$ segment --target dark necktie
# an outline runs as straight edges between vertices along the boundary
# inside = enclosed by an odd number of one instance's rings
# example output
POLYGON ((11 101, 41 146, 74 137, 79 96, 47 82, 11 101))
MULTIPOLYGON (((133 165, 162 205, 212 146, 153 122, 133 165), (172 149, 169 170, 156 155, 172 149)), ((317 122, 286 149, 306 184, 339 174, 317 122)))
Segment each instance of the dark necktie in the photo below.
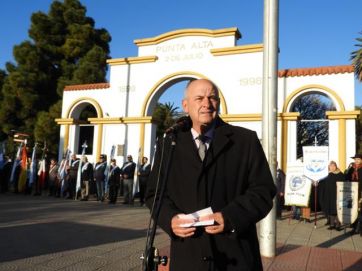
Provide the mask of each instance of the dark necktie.
POLYGON ((208 138, 202 135, 200 135, 198 136, 199 144, 198 152, 201 160, 203 161, 205 157, 207 149, 207 147, 205 143, 207 139, 208 138))

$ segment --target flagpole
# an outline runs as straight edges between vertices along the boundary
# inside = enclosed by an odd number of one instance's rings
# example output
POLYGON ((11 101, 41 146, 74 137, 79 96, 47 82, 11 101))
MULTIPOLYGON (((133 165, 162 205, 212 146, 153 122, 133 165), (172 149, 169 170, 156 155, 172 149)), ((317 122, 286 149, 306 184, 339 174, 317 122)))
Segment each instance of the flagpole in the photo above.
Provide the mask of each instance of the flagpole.
MULTIPOLYGON (((278 75, 278 25, 279 5, 278 0, 264 0, 264 22, 263 67, 262 117, 262 138, 263 148, 267 158, 271 172, 275 183, 276 181, 277 132, 277 111, 278 75)), ((276 198, 274 197, 273 209, 269 213, 260 223, 260 232, 259 236, 260 240, 260 251, 262 256, 267 257, 274 257, 276 249, 276 198)))
POLYGON ((81 188, 81 181, 82 165, 82 159, 85 154, 85 151, 88 146, 87 147, 86 141, 85 141, 82 146, 82 151, 81 158, 79 162, 78 170, 77 175, 76 187, 75 200, 77 200, 77 196, 79 191, 81 188))
MULTIPOLYGON (((318 185, 317 181, 314 181, 314 185, 315 189, 314 194, 314 209, 315 207, 314 211, 315 215, 314 227, 316 230, 317 226, 317 191, 318 185)), ((316 148, 318 141, 317 143, 317 138, 315 135, 315 140, 314 144, 316 148)))

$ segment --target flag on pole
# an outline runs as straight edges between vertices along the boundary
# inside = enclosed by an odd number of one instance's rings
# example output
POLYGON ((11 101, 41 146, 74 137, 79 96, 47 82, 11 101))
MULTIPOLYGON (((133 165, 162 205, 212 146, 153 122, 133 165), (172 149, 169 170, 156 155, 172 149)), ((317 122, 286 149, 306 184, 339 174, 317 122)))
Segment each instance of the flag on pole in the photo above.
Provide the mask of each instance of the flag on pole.
POLYGON ((106 168, 105 177, 106 175, 105 181, 106 179, 105 186, 105 194, 108 195, 109 191, 109 185, 108 187, 110 175, 111 160, 114 159, 115 151, 115 147, 117 146, 113 145, 112 144, 110 155, 110 159, 108 164, 106 168))
MULTIPOLYGON (((133 195, 131 196, 135 197, 136 194, 139 193, 139 178, 137 177, 134 182, 133 185, 133 195)), ((139 171, 138 170, 142 162, 141 152, 142 150, 143 149, 139 148, 138 153, 138 158, 136 169, 135 171, 139 171)))
POLYGON ((1 143, 0 154, 0 170, 2 169, 5 163, 4 155, 5 153, 5 142, 3 142, 1 143))
POLYGON ((27 166, 28 162, 27 159, 26 142, 22 148, 21 157, 21 172, 19 177, 18 188, 18 192, 24 192, 25 190, 27 178, 27 166))
POLYGON ((82 156, 79 162, 78 170, 77 174, 76 189, 76 194, 75 199, 77 199, 77 195, 81 188, 81 180, 82 164, 82 159, 85 154, 86 148, 88 147, 86 143, 86 140, 82 146, 82 156))
POLYGON ((47 167, 46 158, 47 148, 46 143, 45 141, 42 155, 42 159, 40 162, 38 173, 37 191, 41 191, 41 189, 43 189, 45 185, 45 181, 47 177, 47 167))
POLYGON ((23 143, 21 143, 18 147, 16 155, 14 159, 13 166, 12 164, 12 169, 10 178, 10 182, 12 183, 16 181, 16 177, 15 175, 17 166, 21 163, 20 153, 23 145, 23 143))
POLYGON ((31 161, 30 170, 29 182, 28 186, 31 187, 36 180, 37 174, 37 170, 36 172, 37 167, 36 152, 37 147, 37 143, 35 143, 33 149, 31 161))
POLYGON ((44 157, 40 162, 38 173, 38 187, 40 188, 44 188, 45 181, 46 177, 46 161, 44 157))

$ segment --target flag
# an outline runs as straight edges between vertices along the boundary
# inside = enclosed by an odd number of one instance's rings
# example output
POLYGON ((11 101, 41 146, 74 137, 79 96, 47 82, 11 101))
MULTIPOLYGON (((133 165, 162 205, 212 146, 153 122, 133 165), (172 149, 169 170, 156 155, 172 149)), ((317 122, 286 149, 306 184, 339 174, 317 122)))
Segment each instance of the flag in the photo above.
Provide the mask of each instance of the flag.
POLYGON ((21 157, 21 172, 19 177, 18 188, 18 192, 24 192, 26 186, 27 176, 27 163, 28 165, 27 157, 26 144, 24 144, 23 148, 22 146, 21 157))
POLYGON ((76 199, 77 197, 78 190, 79 192, 81 188, 81 180, 82 164, 82 159, 85 154, 86 148, 88 147, 85 141, 84 144, 82 146, 82 158, 80 159, 78 168, 76 184, 76 199))
POLYGON ((40 164, 38 172, 38 186, 40 189, 44 188, 45 181, 47 173, 46 170, 46 160, 44 156, 40 162, 40 164))
POLYGON ((32 185, 36 180, 37 174, 36 170, 37 168, 36 151, 37 147, 37 143, 36 142, 33 148, 31 163, 30 168, 29 184, 28 184, 30 188, 32 185))
POLYGON ((12 183, 16 181, 16 177, 15 175, 17 166, 21 163, 20 154, 23 144, 22 142, 18 147, 18 149, 13 163, 12 168, 10 179, 11 184, 12 183))
POLYGON ((2 148, 0 150, 0 170, 2 169, 5 163, 4 157, 5 151, 5 144, 6 143, 2 142, 2 148))
POLYGON ((115 147, 117 146, 113 145, 112 144, 110 155, 110 159, 108 164, 106 168, 105 177, 106 175, 105 181, 106 179, 105 186, 105 194, 108 194, 109 192, 109 188, 108 186, 110 175, 111 160, 114 159, 115 151, 115 147))

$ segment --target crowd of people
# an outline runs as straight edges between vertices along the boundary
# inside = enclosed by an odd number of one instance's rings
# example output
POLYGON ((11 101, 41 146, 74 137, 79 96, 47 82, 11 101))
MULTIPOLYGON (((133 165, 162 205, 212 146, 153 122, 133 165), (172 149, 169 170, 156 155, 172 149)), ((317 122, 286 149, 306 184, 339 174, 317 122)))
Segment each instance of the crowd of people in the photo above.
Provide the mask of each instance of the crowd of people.
POLYGON ((101 153, 97 162, 93 164, 89 162, 87 156, 83 155, 79 159, 74 153, 68 159, 64 158, 59 164, 56 158, 44 159, 37 163, 35 179, 31 173, 31 158, 27 157, 27 166, 25 179, 23 184, 22 175, 23 171, 21 157, 17 158, 14 162, 7 156, 3 156, 3 162, 0 168, 0 193, 11 192, 37 196, 44 194, 53 197, 86 201, 92 196, 98 201, 103 202, 107 200, 109 204, 115 204, 120 196, 123 198, 123 204, 133 205, 135 196, 139 197, 140 205, 143 207, 148 176, 151 168, 147 157, 143 157, 138 167, 130 154, 122 166, 118 166, 116 159, 112 158, 107 164, 107 156, 101 153))
MULTIPOLYGON (((337 214, 337 182, 357 182, 359 189, 358 193, 359 207, 359 212, 358 219, 350 225, 352 228, 351 234, 357 233, 362 235, 361 221, 362 189, 362 154, 357 154, 350 158, 355 159, 344 172, 341 171, 335 161, 330 161, 328 168, 328 175, 317 182, 313 182, 312 191, 309 204, 310 207, 291 206, 292 214, 292 218, 296 220, 304 220, 310 223, 310 213, 311 207, 315 208, 313 205, 315 195, 314 190, 317 190, 318 205, 316 210, 320 209, 324 214, 327 220, 325 225, 328 226, 328 230, 335 230, 339 231, 342 230, 341 223, 338 219, 337 214)), ((282 170, 278 168, 277 173, 277 218, 281 219, 282 210, 285 209, 284 202, 285 174, 282 170)))

